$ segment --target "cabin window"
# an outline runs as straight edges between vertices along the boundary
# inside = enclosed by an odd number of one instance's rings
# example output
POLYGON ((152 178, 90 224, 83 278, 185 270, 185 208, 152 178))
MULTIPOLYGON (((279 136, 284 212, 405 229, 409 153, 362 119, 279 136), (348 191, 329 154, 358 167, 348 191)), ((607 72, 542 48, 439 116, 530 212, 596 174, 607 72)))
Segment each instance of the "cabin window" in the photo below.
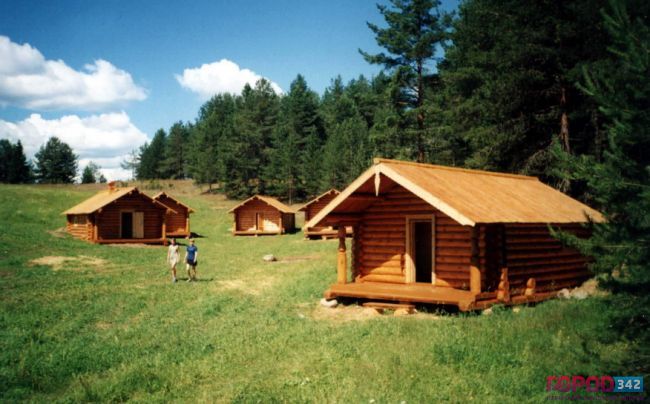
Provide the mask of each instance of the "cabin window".
POLYGON ((72 218, 72 222, 73 226, 78 226, 87 224, 86 223, 86 216, 84 215, 73 215, 72 218))

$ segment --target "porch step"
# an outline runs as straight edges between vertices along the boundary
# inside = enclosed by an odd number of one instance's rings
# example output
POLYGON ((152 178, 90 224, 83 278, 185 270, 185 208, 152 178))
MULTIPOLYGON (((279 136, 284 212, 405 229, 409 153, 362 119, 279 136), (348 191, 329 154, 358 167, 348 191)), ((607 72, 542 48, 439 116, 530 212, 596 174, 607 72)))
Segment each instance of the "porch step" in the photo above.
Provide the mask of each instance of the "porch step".
POLYGON ((363 307, 367 307, 376 309, 381 310, 396 310, 401 309, 405 310, 410 313, 415 309, 415 305, 407 303, 398 303, 378 302, 375 301, 371 302, 366 302, 362 304, 363 307))

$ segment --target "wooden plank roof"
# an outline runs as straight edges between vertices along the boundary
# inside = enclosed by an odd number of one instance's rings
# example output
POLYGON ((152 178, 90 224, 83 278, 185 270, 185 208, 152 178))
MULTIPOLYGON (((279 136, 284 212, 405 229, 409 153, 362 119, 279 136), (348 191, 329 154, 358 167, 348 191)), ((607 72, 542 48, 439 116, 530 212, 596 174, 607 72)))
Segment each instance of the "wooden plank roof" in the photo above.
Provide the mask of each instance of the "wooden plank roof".
POLYGON ((365 204, 351 203, 354 198, 353 194, 358 191, 377 193, 381 194, 395 184, 400 185, 461 224, 473 226, 478 223, 582 223, 591 220, 598 222, 605 221, 601 213, 551 187, 544 184, 535 177, 432 165, 385 159, 375 159, 375 163, 311 220, 305 226, 317 226, 329 213, 356 213, 364 210, 371 202, 365 204))
POLYGON ((188 213, 192 213, 196 211, 195 210, 189 206, 185 204, 176 198, 168 194, 163 191, 162 191, 151 197, 155 200, 159 200, 159 198, 163 197, 163 196, 169 199, 170 199, 179 205, 180 205, 188 209, 188 213))
POLYGON ((250 202, 254 200, 259 200, 271 206, 284 213, 295 213, 295 211, 286 205, 274 198, 267 196, 259 195, 255 195, 251 197, 232 208, 228 213, 234 213, 238 209, 242 207, 250 202))
POLYGON ((115 201, 122 197, 134 192, 143 196, 162 208, 167 209, 177 214, 177 212, 160 202, 139 191, 136 187, 127 187, 125 188, 121 188, 107 189, 96 194, 62 213, 63 215, 74 214, 90 214, 115 201))
POLYGON ((299 208, 298 207, 297 211, 301 211, 305 210, 312 204, 317 202, 324 197, 330 194, 339 195, 341 192, 333 188, 310 200, 299 208))

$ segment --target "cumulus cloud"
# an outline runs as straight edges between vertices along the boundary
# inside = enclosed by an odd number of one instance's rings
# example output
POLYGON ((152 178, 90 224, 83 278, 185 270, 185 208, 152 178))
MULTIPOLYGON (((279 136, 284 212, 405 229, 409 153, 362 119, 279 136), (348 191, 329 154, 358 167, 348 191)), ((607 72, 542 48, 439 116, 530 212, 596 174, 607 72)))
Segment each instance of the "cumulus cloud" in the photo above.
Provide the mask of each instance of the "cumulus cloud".
MULTIPOLYGON (((182 87, 198 94, 202 99, 208 99, 216 94, 223 93, 227 93, 240 94, 246 82, 252 86, 263 77, 248 69, 242 69, 235 63, 226 59, 222 59, 219 61, 208 64, 204 64, 200 67, 184 69, 182 75, 175 75, 175 77, 182 87)), ((279 94, 283 92, 279 85, 268 79, 274 91, 279 94)))
POLYGON ((21 45, 13 42, 7 36, 0 36, 0 107, 9 105, 31 109, 75 109, 94 110, 123 104, 130 101, 145 100, 147 91, 135 84, 129 73, 116 67, 109 62, 101 59, 85 65, 83 71, 74 70, 61 60, 48 60, 36 49, 26 43, 21 45))
POLYGON ((79 167, 83 168, 89 161, 93 161, 102 167, 102 172, 109 180, 130 178, 131 173, 120 168, 120 162, 126 158, 131 150, 135 149, 148 140, 147 136, 135 126, 125 112, 87 116, 82 118, 76 115, 69 115, 56 119, 46 120, 39 114, 33 114, 26 119, 16 123, 0 120, 0 138, 6 138, 14 142, 20 140, 28 157, 32 158, 37 151, 50 137, 55 136, 71 146, 74 151, 79 157, 79 167))

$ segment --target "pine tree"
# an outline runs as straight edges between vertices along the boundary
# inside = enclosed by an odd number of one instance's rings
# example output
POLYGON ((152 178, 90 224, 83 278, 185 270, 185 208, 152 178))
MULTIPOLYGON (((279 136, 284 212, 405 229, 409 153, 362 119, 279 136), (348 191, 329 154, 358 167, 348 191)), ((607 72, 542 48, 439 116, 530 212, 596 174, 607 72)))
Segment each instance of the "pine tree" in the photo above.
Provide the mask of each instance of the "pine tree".
MULTIPOLYGON (((540 175, 546 181, 567 190, 569 184, 550 176, 554 163, 548 150, 555 138, 574 153, 591 152, 599 123, 594 121, 595 104, 579 92, 573 83, 577 81, 583 66, 599 62, 605 55, 606 37, 598 10, 605 4, 605 0, 576 0, 559 2, 550 0, 534 2, 522 0, 469 0, 461 4, 451 37, 452 43, 446 48, 445 60, 440 66, 440 74, 444 88, 444 99, 434 101, 443 114, 442 121, 434 124, 441 132, 461 137, 461 148, 467 147, 464 165, 476 168, 540 175)), ((462 154, 453 159, 464 158, 462 154)))
POLYGON ((606 123, 607 146, 602 157, 590 155, 572 157, 557 147, 556 151, 567 165, 571 180, 585 181, 590 194, 601 207, 607 222, 594 225, 594 235, 588 240, 571 239, 585 254, 595 258, 593 268, 613 287, 627 285, 637 293, 646 294, 650 279, 650 219, 650 110, 648 102, 650 98, 650 28, 647 20, 650 9, 646 3, 635 8, 636 17, 629 16, 622 1, 613 1, 611 13, 604 14, 606 28, 614 40, 610 51, 617 57, 614 61, 586 71, 582 89, 596 101, 606 123))
POLYGON ((57 137, 51 137, 46 144, 41 147, 35 156, 36 162, 36 174, 37 178, 40 183, 73 183, 77 173, 77 157, 73 152, 69 145, 60 141, 57 137))
POLYGON ((26 183, 31 182, 31 170, 25 156, 21 142, 19 140, 14 146, 8 139, 0 139, 0 182, 13 183, 26 183))
POLYGON ((86 166, 82 172, 81 181, 82 184, 86 184, 99 182, 100 177, 101 175, 99 166, 91 161, 86 166))
POLYGON ((167 173, 165 171, 162 163, 165 155, 165 148, 167 136, 164 129, 159 129, 150 143, 146 143, 140 148, 139 161, 140 161, 137 172, 137 179, 156 179, 165 178, 167 173))
POLYGON ((190 135, 189 126, 180 121, 173 124, 169 130, 169 134, 166 139, 164 159, 161 163, 161 172, 165 178, 178 179, 182 179, 186 178, 187 172, 187 164, 190 135))
POLYGON ((440 2, 436 0, 390 0, 392 8, 382 5, 377 6, 389 27, 383 28, 371 23, 367 25, 375 35, 378 44, 388 52, 373 55, 359 50, 367 62, 374 64, 379 64, 393 73, 395 88, 394 99, 400 105, 402 112, 408 115, 410 120, 415 120, 415 125, 409 131, 413 156, 419 161, 425 161, 425 131, 426 119, 424 107, 428 76, 435 65, 436 48, 447 38, 447 32, 451 19, 450 15, 439 11, 440 2))

